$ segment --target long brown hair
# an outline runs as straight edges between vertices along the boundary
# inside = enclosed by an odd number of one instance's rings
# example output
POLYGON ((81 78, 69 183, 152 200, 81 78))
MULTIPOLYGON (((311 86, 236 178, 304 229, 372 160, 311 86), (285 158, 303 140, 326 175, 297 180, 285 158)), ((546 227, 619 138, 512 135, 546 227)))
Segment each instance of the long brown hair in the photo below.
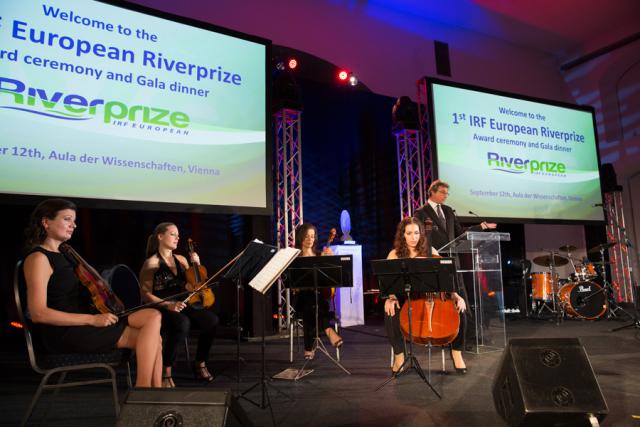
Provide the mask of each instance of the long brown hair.
POLYGON ((151 256, 157 252, 159 247, 158 240, 157 236, 165 233, 170 226, 175 226, 175 224, 171 222, 162 222, 156 226, 152 234, 148 237, 146 249, 146 256, 147 258, 151 256))
POLYGON ((426 242, 424 226, 421 221, 413 217, 408 217, 399 222, 397 227, 394 242, 394 249, 398 258, 408 258, 411 254, 404 235, 406 227, 411 224, 415 224, 419 227, 420 237, 416 247, 417 256, 427 256, 426 242))
POLYGON ((52 220, 56 217, 59 212, 66 209, 77 211, 77 208, 75 204, 69 200, 57 198, 50 199, 47 199, 38 204, 30 216, 29 224, 25 230, 25 245, 27 250, 30 250, 43 243, 47 236, 47 232, 42 224, 42 219, 45 218, 52 220))
POLYGON ((313 229, 315 233, 315 237, 312 249, 315 254, 316 250, 316 246, 318 238, 317 228, 313 224, 309 223, 303 223, 296 228, 295 233, 295 248, 302 249, 302 243, 306 237, 307 233, 310 229, 313 229))

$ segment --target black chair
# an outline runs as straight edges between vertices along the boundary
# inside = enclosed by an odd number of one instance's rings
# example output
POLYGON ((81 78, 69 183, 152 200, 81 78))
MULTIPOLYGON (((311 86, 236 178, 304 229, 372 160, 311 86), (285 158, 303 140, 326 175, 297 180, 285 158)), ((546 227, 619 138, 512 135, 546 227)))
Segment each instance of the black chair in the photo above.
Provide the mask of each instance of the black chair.
POLYGON ((53 354, 45 352, 40 341, 37 331, 30 319, 26 302, 26 287, 22 265, 20 260, 15 267, 14 276, 14 293, 17 312, 24 331, 29 359, 32 369, 43 376, 20 425, 26 425, 43 391, 48 390, 54 390, 54 396, 63 388, 96 384, 111 384, 112 388, 116 418, 119 414, 120 408, 117 390, 117 376, 114 368, 125 365, 127 374, 127 386, 132 389, 131 376, 129 362, 131 355, 131 351, 127 349, 118 349, 108 353, 87 353, 53 354), (109 377, 90 380, 65 382, 67 374, 71 372, 88 371, 97 369, 107 371, 109 377), (54 377, 59 374, 57 381, 49 383, 50 378, 54 377))

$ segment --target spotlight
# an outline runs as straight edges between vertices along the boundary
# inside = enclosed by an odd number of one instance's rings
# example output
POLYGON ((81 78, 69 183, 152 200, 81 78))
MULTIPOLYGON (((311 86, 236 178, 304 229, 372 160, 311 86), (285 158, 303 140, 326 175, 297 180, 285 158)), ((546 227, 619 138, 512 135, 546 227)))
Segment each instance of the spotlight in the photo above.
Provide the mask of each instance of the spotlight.
POLYGON ((341 81, 345 81, 349 77, 349 73, 345 70, 340 70, 338 73, 338 79, 341 81))
POLYGON ((295 58, 291 58, 290 60, 289 58, 288 65, 289 69, 293 70, 294 69, 297 67, 298 63, 296 59, 295 58))
POLYGON ((285 69, 285 65, 283 61, 278 61, 276 64, 276 70, 279 71, 284 71, 285 69))
POLYGON ((356 86, 358 84, 358 80, 356 76, 352 74, 351 73, 348 80, 350 85, 352 86, 356 86))

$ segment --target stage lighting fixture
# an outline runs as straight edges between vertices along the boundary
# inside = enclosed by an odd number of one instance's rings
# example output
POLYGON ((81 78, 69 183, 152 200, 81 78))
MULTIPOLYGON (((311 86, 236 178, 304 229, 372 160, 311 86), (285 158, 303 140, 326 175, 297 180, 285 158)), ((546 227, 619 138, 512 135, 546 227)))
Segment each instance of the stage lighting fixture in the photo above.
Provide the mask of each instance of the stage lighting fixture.
POLYGON ((288 65, 289 69, 293 70, 294 69, 297 67, 298 63, 296 59, 295 58, 291 58, 290 60, 289 58, 288 65))
POLYGON ((277 71, 284 71, 285 69, 285 65, 283 61, 278 61, 275 67, 277 71))
POLYGON ((417 105, 407 96, 400 96, 392 108, 392 121, 394 130, 412 129, 416 130, 419 129, 419 123, 417 105))
POLYGON ((338 79, 341 81, 345 81, 349 77, 349 73, 345 70, 340 70, 338 73, 338 79))
POLYGON ((356 76, 352 74, 351 73, 348 80, 350 85, 352 86, 356 86, 358 84, 358 80, 356 76))

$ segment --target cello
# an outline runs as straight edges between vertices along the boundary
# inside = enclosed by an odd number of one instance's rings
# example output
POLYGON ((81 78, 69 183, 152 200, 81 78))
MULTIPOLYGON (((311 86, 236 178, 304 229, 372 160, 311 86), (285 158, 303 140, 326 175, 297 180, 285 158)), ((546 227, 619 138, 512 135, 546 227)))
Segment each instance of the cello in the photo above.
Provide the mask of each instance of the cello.
MULTIPOLYGON (((400 328, 404 336, 416 344, 443 346, 452 343, 458 335, 460 324, 460 318, 450 294, 446 292, 429 292, 423 296, 404 302, 400 312, 400 328), (411 325, 409 325, 409 308, 411 308, 411 325), (413 334, 409 337, 409 329, 413 334)), ((425 222, 425 232, 427 240, 432 228, 431 224, 425 222)))
MULTIPOLYGON (((189 296, 185 303, 196 309, 210 308, 215 303, 215 295, 209 287, 203 286, 205 284, 208 278, 206 268, 197 262, 192 262, 192 265, 187 269, 185 273, 187 281, 191 286, 192 290, 198 290, 198 291, 189 296), (199 290, 200 286, 204 289, 199 290)), ((192 239, 188 237, 188 245, 189 259, 194 252, 194 244, 192 239)))

